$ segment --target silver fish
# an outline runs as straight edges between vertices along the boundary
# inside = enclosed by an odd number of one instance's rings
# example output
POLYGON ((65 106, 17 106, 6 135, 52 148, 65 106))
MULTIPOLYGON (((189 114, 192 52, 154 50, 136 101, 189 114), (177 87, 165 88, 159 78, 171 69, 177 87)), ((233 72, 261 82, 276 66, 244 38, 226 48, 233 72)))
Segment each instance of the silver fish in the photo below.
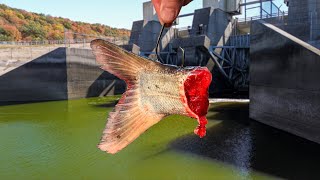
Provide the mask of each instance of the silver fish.
POLYGON ((109 116, 98 148, 112 154, 116 153, 125 147, 141 135, 142 133, 168 115, 177 114, 188 116, 197 119, 199 123, 194 132, 201 137, 205 136, 206 131, 205 126, 207 123, 206 115, 208 110, 208 88, 212 79, 210 71, 205 67, 191 67, 181 68, 176 66, 166 65, 138 56, 123 49, 109 42, 98 39, 91 42, 91 47, 96 58, 98 64, 100 64, 102 69, 111 73, 125 81, 127 85, 127 89, 109 116))

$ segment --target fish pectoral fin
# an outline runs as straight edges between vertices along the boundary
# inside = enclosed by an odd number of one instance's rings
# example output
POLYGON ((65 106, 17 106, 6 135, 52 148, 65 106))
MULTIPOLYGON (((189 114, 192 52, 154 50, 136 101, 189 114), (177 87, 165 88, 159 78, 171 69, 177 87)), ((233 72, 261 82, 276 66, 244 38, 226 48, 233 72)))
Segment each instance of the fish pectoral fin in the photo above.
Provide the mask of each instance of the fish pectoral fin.
POLYGON ((149 112, 142 108, 138 103, 139 97, 135 94, 133 90, 129 90, 125 92, 113 111, 109 114, 108 121, 99 145, 98 144, 98 148, 102 150, 112 154, 116 153, 125 147, 133 141, 149 128, 161 120, 165 116, 160 114, 149 112))

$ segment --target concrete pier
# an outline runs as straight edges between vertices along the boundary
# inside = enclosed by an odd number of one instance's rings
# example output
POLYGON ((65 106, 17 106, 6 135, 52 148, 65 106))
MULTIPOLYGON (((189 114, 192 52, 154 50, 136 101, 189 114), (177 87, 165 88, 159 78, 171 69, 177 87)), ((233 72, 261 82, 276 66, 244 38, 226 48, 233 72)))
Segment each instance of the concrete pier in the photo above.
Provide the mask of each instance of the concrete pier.
MULTIPOLYGON (((25 57, 20 57, 24 54, 20 54, 19 60, 11 60, 14 62, 19 62, 17 63, 10 63, 10 70, 0 76, 0 104, 13 103, 35 101, 54 100, 67 99, 68 95, 67 96, 66 55, 65 57, 66 52, 65 48, 58 48, 47 53, 33 59, 29 59, 28 60, 29 56, 25 57)), ((9 66, 2 65, 2 70, 9 66)), ((14 52, 19 52, 19 49, 15 49, 14 52)), ((5 49, 0 50, 5 52, 5 49)))
POLYGON ((300 136, 315 142, 320 143, 320 85, 319 80, 320 58, 320 50, 306 43, 284 31, 270 24, 261 21, 252 23, 251 30, 251 42, 250 53, 251 57, 250 72, 250 118, 300 136))

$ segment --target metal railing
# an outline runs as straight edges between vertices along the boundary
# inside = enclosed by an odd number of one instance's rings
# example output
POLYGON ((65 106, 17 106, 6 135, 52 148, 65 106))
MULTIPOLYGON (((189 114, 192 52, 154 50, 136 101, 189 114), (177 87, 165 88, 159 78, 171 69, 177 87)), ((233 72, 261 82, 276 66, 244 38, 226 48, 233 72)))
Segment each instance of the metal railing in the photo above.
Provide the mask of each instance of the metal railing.
POLYGON ((238 16, 239 21, 237 22, 247 22, 256 20, 269 18, 276 17, 284 16, 288 14, 289 13, 280 9, 282 5, 278 6, 273 2, 275 0, 244 0, 244 3, 241 4, 242 7, 244 12, 242 13, 241 17, 238 16))
MULTIPOLYGON (((72 40, 52 40, 34 41, 0 41, 0 46, 37 46, 54 45, 58 45, 69 46, 73 44, 85 44, 89 43, 94 39, 74 39, 72 40)), ((128 44, 128 40, 120 39, 100 38, 114 43, 118 45, 123 45, 128 44)))
POLYGON ((98 38, 106 40, 110 42, 112 42, 118 45, 121 45, 128 44, 129 38, 127 37, 101 36, 92 35, 88 34, 84 34, 76 33, 68 31, 69 32, 65 32, 65 36, 64 39, 54 40, 50 40, 30 41, 0 41, 0 46, 36 46, 55 45, 59 45, 68 47, 69 46, 75 44, 87 44, 91 42, 93 40, 98 38), (77 39, 72 38, 68 38, 68 35, 73 37, 74 36, 83 37, 81 38, 75 38, 77 39))
POLYGON ((243 18, 235 18, 238 20, 236 21, 240 23, 243 22, 248 22, 258 20, 271 18, 276 17, 283 17, 288 15, 288 11, 285 11, 285 12, 269 14, 260 15, 254 16, 243 18))
POLYGON ((66 42, 63 40, 45 40, 43 41, 0 41, 0 45, 9 45, 24 46, 37 45, 41 45, 58 44, 63 44, 66 42))

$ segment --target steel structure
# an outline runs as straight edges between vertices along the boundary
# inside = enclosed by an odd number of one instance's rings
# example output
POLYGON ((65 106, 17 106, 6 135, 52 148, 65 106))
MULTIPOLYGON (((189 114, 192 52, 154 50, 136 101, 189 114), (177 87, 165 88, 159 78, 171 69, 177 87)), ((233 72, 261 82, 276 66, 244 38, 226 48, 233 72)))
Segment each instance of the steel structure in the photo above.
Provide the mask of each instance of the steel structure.
MULTIPOLYGON (((213 61, 216 70, 218 70, 232 90, 236 91, 241 90, 248 91, 249 83, 249 63, 250 59, 249 55, 250 41, 250 35, 243 32, 239 33, 238 24, 244 22, 246 23, 255 20, 283 16, 287 14, 279 9, 281 7, 276 6, 272 0, 242 0, 238 7, 243 9, 242 11, 244 18, 239 18, 239 16, 230 15, 234 17, 230 20, 231 26, 231 32, 229 37, 222 43, 214 44, 217 42, 211 43, 210 48, 204 48, 206 51, 198 51, 195 46, 194 56, 192 60, 192 65, 205 65, 209 61, 213 61)), ((210 30, 207 24, 198 24, 196 27, 194 24, 191 26, 174 29, 174 39, 186 39, 191 38, 190 41, 191 42, 192 37, 206 36, 210 38, 217 36, 217 32, 214 32, 212 24, 210 30)), ((181 59, 183 49, 177 48, 172 48, 172 44, 170 42, 167 48, 161 51, 160 54, 165 64, 170 64, 179 66, 183 65, 181 59)), ((155 59, 156 59, 156 52, 140 52, 140 55, 155 59)), ((196 10, 195 12, 181 15, 178 17, 194 16, 200 11, 196 10)))
POLYGON ((231 36, 227 45, 223 46, 210 46, 209 52, 219 69, 219 70, 228 81, 232 85, 234 89, 239 89, 248 88, 249 78, 249 59, 250 35, 240 35, 238 36, 231 36), (217 48, 219 53, 220 54, 216 53, 217 48))
POLYGON ((280 6, 278 7, 273 1, 275 0, 242 0, 245 1, 241 4, 240 5, 243 9, 243 18, 238 18, 238 22, 245 22, 254 20, 270 18, 275 17, 283 16, 287 15, 287 12, 285 11, 281 11, 280 6))

